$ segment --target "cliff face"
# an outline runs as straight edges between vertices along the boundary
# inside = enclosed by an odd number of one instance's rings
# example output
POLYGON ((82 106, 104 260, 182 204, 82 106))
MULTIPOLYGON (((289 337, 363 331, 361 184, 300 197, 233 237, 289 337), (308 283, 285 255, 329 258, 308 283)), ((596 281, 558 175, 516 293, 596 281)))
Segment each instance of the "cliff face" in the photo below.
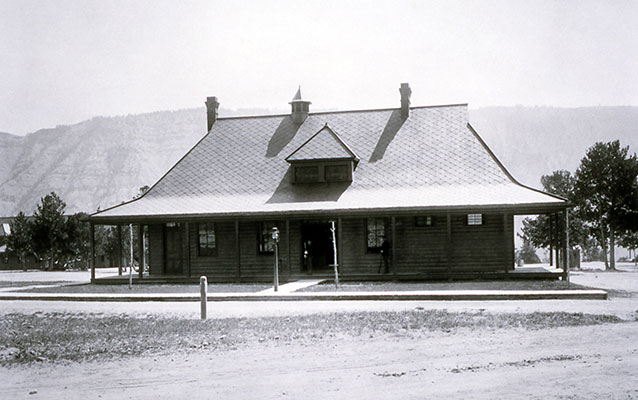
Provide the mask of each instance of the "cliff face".
POLYGON ((90 212, 117 204, 132 198, 141 186, 153 184, 187 151, 205 134, 205 113, 200 110, 182 110, 173 112, 162 112, 131 116, 107 118, 96 118, 74 125, 41 130, 20 138, 12 137, 2 142, 0 157, 8 156, 8 171, 0 170, 0 215, 14 215, 18 212, 32 213, 41 197, 54 190, 67 204, 67 212, 72 213, 80 211, 90 212))
MULTIPOLYGON (((73 125, 40 130, 23 137, 0 133, 0 216, 12 216, 21 210, 30 215, 42 196, 54 190, 67 204, 67 212, 93 212, 99 207, 103 209, 131 199, 141 186, 153 184, 206 133, 206 116, 203 108, 107 118, 99 117, 73 125)), ((630 145, 632 153, 638 150, 638 107, 598 107, 569 109, 541 107, 494 107, 470 110, 470 122, 512 174, 523 183, 538 187, 541 175, 560 169, 575 170, 587 149, 597 141, 621 140, 621 145, 630 145)), ((269 110, 242 110, 238 112, 225 111, 226 115, 236 114, 249 115, 269 113, 269 110)))

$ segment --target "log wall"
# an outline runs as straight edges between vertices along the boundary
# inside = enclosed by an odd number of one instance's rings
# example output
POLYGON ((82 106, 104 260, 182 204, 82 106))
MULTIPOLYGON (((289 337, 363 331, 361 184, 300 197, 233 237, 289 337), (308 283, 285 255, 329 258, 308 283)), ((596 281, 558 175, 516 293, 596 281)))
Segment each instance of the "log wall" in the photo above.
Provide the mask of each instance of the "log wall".
MULTIPOLYGON (((447 214, 433 214, 433 226, 416 226, 414 216, 396 216, 394 246, 396 265, 390 268, 392 275, 418 275, 422 276, 474 272, 503 272, 514 267, 513 219, 512 215, 494 214, 483 214, 483 225, 467 226, 467 214, 450 214, 451 241, 448 241, 447 214)), ((189 223, 188 240, 184 239, 184 275, 196 278, 205 274, 210 281, 269 281, 273 274, 273 254, 260 254, 259 245, 259 221, 239 221, 240 257, 237 256, 235 221, 215 221, 217 253, 210 256, 198 256, 198 223, 189 223), (190 259, 190 269, 187 264, 190 259)), ((381 254, 367 252, 366 231, 366 217, 341 218, 341 232, 337 232, 340 243, 340 275, 345 276, 377 275, 381 261, 381 254)), ((286 220, 276 221, 280 234, 279 250, 280 275, 284 281, 288 276, 304 275, 303 266, 301 228, 304 221, 297 219, 288 220, 290 232, 286 230, 286 220)), ((149 225, 149 237, 151 274, 162 274, 164 260, 163 225, 149 225)), ((390 217, 388 216, 386 226, 386 237, 392 238, 390 217)))

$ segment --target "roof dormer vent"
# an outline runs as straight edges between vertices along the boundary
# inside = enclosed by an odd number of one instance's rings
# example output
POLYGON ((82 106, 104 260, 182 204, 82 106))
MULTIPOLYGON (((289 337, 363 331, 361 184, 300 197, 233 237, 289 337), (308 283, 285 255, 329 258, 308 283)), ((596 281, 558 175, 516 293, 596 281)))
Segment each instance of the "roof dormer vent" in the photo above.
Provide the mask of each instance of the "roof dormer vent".
POLYGON ((309 111, 309 106, 311 103, 310 101, 306 101, 302 99, 301 91, 299 86, 298 90, 291 102, 290 102, 292 110, 291 111, 291 116, 294 123, 299 124, 303 123, 308 115, 309 111))

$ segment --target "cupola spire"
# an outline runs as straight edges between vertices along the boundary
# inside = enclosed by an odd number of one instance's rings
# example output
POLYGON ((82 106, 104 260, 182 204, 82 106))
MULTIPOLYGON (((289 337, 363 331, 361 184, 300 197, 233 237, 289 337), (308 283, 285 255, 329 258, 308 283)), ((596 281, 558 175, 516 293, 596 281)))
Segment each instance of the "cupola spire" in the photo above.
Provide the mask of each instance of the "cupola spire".
POLYGON ((302 99, 301 89, 300 85, 292 101, 288 103, 291 104, 291 116, 294 123, 299 124, 303 123, 308 115, 309 111, 309 106, 311 102, 302 99))

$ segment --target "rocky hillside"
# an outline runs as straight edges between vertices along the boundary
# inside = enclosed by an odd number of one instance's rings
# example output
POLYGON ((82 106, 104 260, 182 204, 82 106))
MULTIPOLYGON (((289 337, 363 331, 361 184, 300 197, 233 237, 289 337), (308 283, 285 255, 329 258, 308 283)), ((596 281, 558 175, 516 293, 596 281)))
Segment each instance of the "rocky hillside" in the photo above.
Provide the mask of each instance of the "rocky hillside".
MULTIPOLYGON (((40 130, 23 137, 0 133, 0 216, 11 216, 20 211, 31 213, 41 197, 54 190, 66 201, 68 212, 84 211, 88 212, 118 204, 133 197, 141 186, 153 184, 189 149, 204 135, 206 123, 205 109, 199 108, 116 117, 97 117, 78 124, 40 130)), ((622 144, 632 146, 632 151, 638 151, 638 107, 598 107, 573 109, 538 107, 497 107, 470 110, 470 121, 492 149, 515 177, 524 183, 538 187, 540 176, 557 169, 575 170, 587 148, 597 141, 621 140, 622 144)), ((249 115, 269 113, 269 110, 219 110, 222 115, 249 115)))
POLYGON ((205 113, 201 110, 183 110, 172 112, 161 112, 131 116, 107 118, 99 117, 74 125, 41 130, 23 137, 1 136, 0 158, 4 163, 0 172, 0 216, 13 215, 21 210, 31 213, 41 197, 54 190, 67 204, 67 212, 94 211, 99 207, 105 208, 130 199, 137 193, 139 187, 152 184, 191 147, 202 137, 205 131, 205 113))
POLYGON ((604 142, 619 139, 623 146, 630 146, 630 152, 638 152, 638 107, 597 107, 575 108, 527 107, 495 107, 470 110, 470 122, 514 177, 523 183, 540 188, 540 177, 555 170, 564 169, 574 172, 588 149, 596 142, 604 142))

